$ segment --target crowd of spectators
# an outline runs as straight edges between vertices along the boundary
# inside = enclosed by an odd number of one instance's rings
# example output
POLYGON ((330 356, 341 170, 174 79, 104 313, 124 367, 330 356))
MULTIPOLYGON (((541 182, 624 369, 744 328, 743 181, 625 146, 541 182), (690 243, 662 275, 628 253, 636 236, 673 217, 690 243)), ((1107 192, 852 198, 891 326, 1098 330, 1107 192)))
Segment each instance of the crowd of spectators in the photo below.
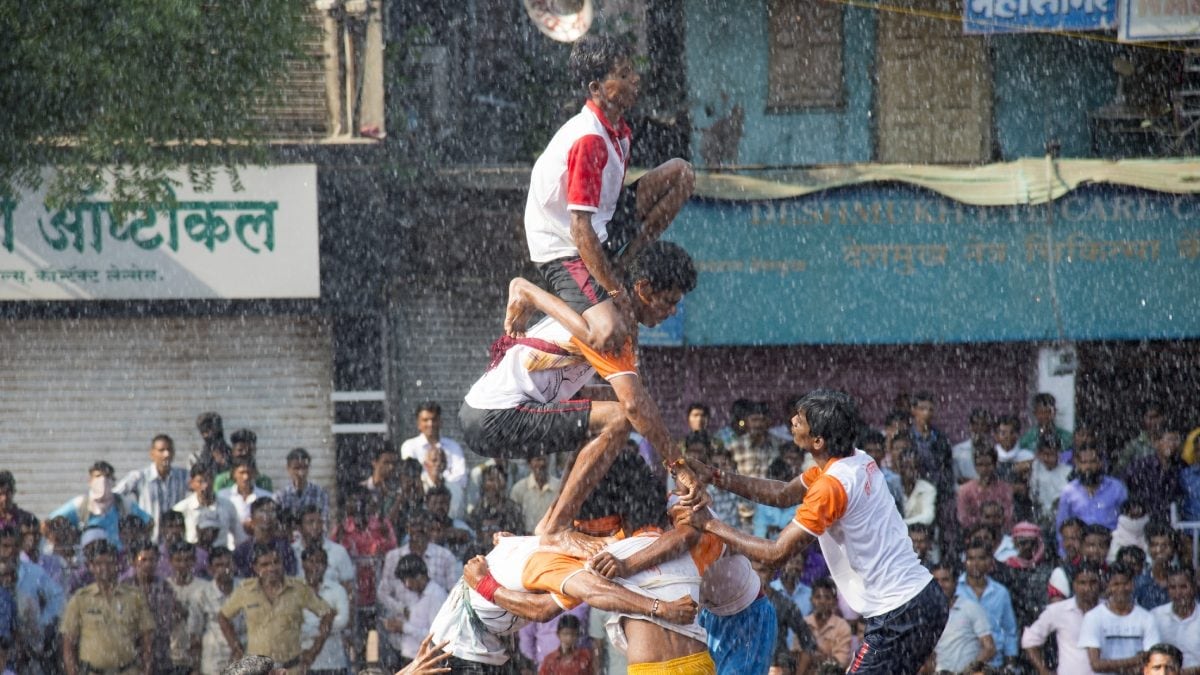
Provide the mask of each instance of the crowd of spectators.
MULTIPOLYGON (((370 474, 335 495, 309 480, 310 454, 300 447, 287 454, 287 476, 266 476, 257 469, 257 434, 245 428, 226 436, 218 413, 204 413, 197 421, 201 448, 179 463, 174 440, 163 434, 150 439, 149 464, 122 477, 104 460, 89 466, 87 490, 41 519, 17 507, 14 476, 0 469, 0 674, 106 673, 215 674, 247 653, 267 656, 298 673, 349 673, 374 664, 394 671, 415 657, 439 607, 460 578, 464 561, 490 550, 496 532, 529 533, 553 502, 561 484, 555 464, 567 456, 470 464, 462 446, 440 433, 440 407, 430 402, 416 410, 416 435, 397 446, 381 438, 370 440, 370 474)), ((920 392, 884 419, 881 429, 863 428, 856 445, 875 459, 920 556, 950 599, 952 610, 928 672, 1120 672, 1137 666, 1158 642, 1181 649, 1184 672, 1200 673, 1200 619, 1191 535, 1174 525, 1200 519, 1200 470, 1196 431, 1183 438, 1156 403, 1145 406, 1141 434, 1117 448, 1099 447, 1085 423, 1070 431, 1057 427, 1055 399, 1046 393, 1034 397, 1030 427, 1023 430, 1020 417, 975 410, 969 417, 969 437, 954 445, 935 425, 935 398, 920 392)), ((862 621, 841 599, 815 546, 789 561, 764 588, 782 622, 773 674, 843 672, 861 642, 862 621)), ((710 409, 700 402, 688 408, 685 453, 719 469, 790 482, 813 462, 792 443, 786 415, 773 420, 766 402, 738 400, 724 429, 709 430, 710 409)), ((604 640, 606 613, 582 605, 550 623, 529 625, 512 640, 512 673, 624 673, 621 655, 604 640)), ((792 519, 795 509, 754 504, 710 486, 716 516, 759 537, 775 537, 792 519)), ((661 465, 648 444, 635 437, 630 441, 654 468, 661 465)))

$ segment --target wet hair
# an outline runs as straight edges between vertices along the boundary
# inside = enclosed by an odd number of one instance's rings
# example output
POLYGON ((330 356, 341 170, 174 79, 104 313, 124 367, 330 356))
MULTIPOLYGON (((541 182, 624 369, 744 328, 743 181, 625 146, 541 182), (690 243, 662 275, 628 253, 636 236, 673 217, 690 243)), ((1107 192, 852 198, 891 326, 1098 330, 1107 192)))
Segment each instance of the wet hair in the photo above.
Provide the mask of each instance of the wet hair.
POLYGON ((11 471, 5 470, 0 470, 0 490, 6 489, 12 491, 16 491, 16 481, 11 471))
POLYGON ((1019 433, 1022 427, 1019 419, 1015 415, 1005 414, 1006 415, 1001 415, 996 418, 994 426, 998 427, 1002 425, 1009 426, 1013 429, 1014 433, 1019 433))
POLYGON ((311 462, 311 455, 303 448, 298 447, 290 451, 286 458, 286 463, 290 465, 293 462, 301 461, 306 462, 311 462))
POLYGON ((1039 434, 1036 445, 1036 450, 1049 449, 1055 451, 1061 450, 1061 441, 1056 433, 1042 433, 1044 434, 1039 434))
POLYGON ((442 414, 442 409, 439 403, 432 400, 422 402, 418 405, 413 416, 418 416, 423 412, 429 412, 440 418, 442 414))
POLYGON ((501 477, 507 481, 508 474, 506 469, 503 465, 497 464, 492 464, 483 468, 481 474, 481 478, 490 473, 499 473, 501 477))
POLYGON ((301 561, 307 561, 316 556, 322 556, 328 562, 328 553, 321 544, 313 544, 304 549, 301 554, 301 561))
POLYGON ((428 571, 426 563, 421 556, 410 553, 400 558, 397 562, 394 572, 396 579, 404 580, 420 576, 428 576, 428 571))
POLYGON ((172 543, 168 550, 169 555, 173 556, 176 554, 190 554, 194 553, 195 547, 192 543, 183 540, 172 543))
POLYGON ((924 402, 934 403, 934 397, 932 393, 927 390, 919 390, 912 397, 913 404, 924 402))
POLYGON ((711 410, 709 406, 701 402, 692 402, 688 407, 686 412, 690 416, 691 412, 698 410, 702 411, 705 416, 711 416, 711 410))
POLYGON ((963 549, 964 555, 972 549, 982 549, 990 557, 992 554, 992 549, 983 539, 976 537, 971 537, 963 549))
POLYGON ((991 459, 994 464, 998 464, 998 453, 994 445, 986 445, 988 446, 973 447, 973 460, 982 457, 987 457, 991 459))
POLYGON ((1064 528, 1073 527, 1080 529, 1082 534, 1086 532, 1087 524, 1081 519, 1075 516, 1065 519, 1058 529, 1060 534, 1064 528))
POLYGON ((203 475, 206 475, 210 477, 213 475, 213 468, 211 464, 207 462, 198 462, 192 466, 189 471, 189 477, 192 478, 203 475))
POLYGON ((930 525, 922 523, 912 523, 907 526, 908 532, 910 535, 917 532, 921 532, 927 535, 932 535, 932 528, 930 525))
POLYGON ((17 528, 12 525, 6 525, 0 528, 0 540, 12 538, 18 538, 20 535, 17 528))
POLYGON ((629 263, 627 270, 627 286, 631 286, 638 281, 645 280, 653 291, 667 291, 676 290, 686 294, 695 288, 697 281, 697 273, 690 255, 680 246, 671 242, 658 240, 648 245, 629 263))
POLYGON ((790 482, 794 477, 791 465, 781 457, 777 457, 769 465, 766 472, 767 479, 785 482, 790 482))
POLYGON ((160 554, 159 547, 154 543, 147 541, 140 541, 130 546, 130 556, 134 561, 142 552, 153 552, 157 558, 160 554))
POLYGON ((233 459, 231 463, 230 475, 239 468, 246 467, 252 472, 257 473, 257 466, 254 458, 250 456, 240 456, 233 459))
POLYGON ((1056 407, 1056 399, 1052 394, 1045 392, 1040 392, 1033 397, 1032 402, 1033 407, 1043 406, 1050 407, 1056 407))
POLYGON ((1128 580, 1132 582, 1136 575, 1131 567, 1118 561, 1108 566, 1106 576, 1104 580, 1105 584, 1111 583, 1112 579, 1117 576, 1123 576, 1128 580))
POLYGON ((230 444, 243 443, 256 444, 257 440, 257 436, 254 431, 247 429, 240 429, 231 433, 230 440, 230 444))
POLYGON ((1142 658, 1142 662, 1143 666, 1148 665, 1151 658, 1154 654, 1160 654, 1170 658, 1176 668, 1180 668, 1183 661, 1183 655, 1181 650, 1177 647, 1169 643, 1161 642, 1153 645, 1145 652, 1142 658))
POLYGON ((169 523, 181 525, 185 525, 185 518, 183 513, 178 511, 171 510, 165 511, 159 516, 159 523, 160 527, 168 524, 169 523))
POLYGON ((616 37, 605 35, 587 34, 575 43, 568 60, 568 71, 572 80, 586 92, 590 92, 590 82, 602 82, 620 60, 630 57, 632 50, 627 42, 616 37))
POLYGON ((625 450, 617 456, 601 483, 584 502, 577 517, 581 520, 589 520, 615 515, 621 515, 627 535, 647 525, 658 525, 664 520, 666 511, 665 488, 652 474, 649 467, 637 452, 625 450))
POLYGON ((223 430, 223 421, 221 415, 215 412, 206 412, 201 414, 197 417, 196 426, 199 431, 218 430, 223 430))
POLYGON ((278 504, 273 498, 263 497, 257 499, 250 504, 250 514, 252 517, 267 508, 276 509, 276 513, 278 514, 278 504))
POLYGON ((89 475, 92 473, 101 473, 106 476, 112 478, 115 474, 115 468, 108 462, 101 460, 94 463, 89 469, 89 475))
POLYGON ((396 468, 397 475, 406 477, 411 479, 420 478, 424 469, 419 461, 411 457, 400 460, 396 468))
POLYGON ((208 550, 208 557, 209 563, 219 558, 226 557, 233 558, 233 551, 226 547, 222 546, 214 546, 208 550))
POLYGON ((565 614, 561 616, 556 625, 556 633, 564 629, 572 629, 577 631, 581 631, 581 623, 578 617, 570 614, 565 614))
POLYGON ((889 426, 895 422, 902 422, 906 424, 911 424, 911 415, 909 412, 900 410, 893 410, 886 415, 884 421, 884 426, 889 426))
POLYGON ((1173 547, 1178 548, 1176 531, 1167 523, 1161 520, 1152 520, 1146 524, 1144 532, 1147 542, 1156 537, 1169 537, 1173 547))
POLYGON ((969 422, 981 421, 985 421, 990 425, 992 422, 992 414, 987 408, 977 407, 971 410, 968 419, 969 422))
POLYGON ((221 675, 269 675, 272 671, 276 669, 276 662, 270 657, 259 655, 248 655, 228 665, 221 671, 221 675))
POLYGON ((116 546, 106 539, 100 539, 90 543, 84 550, 85 556, 88 562, 92 562, 98 557, 102 555, 111 555, 115 556, 118 552, 116 546))
POLYGON ((830 455, 838 457, 849 457, 854 451, 854 436, 860 424, 857 406, 849 395, 839 391, 823 389, 819 389, 809 393, 801 399, 797 407, 804 415, 812 436, 825 439, 830 455))
POLYGON ((1171 561, 1166 568, 1166 577, 1177 575, 1184 575, 1194 590, 1198 586, 1194 574, 1194 569, 1187 562, 1171 561))
POLYGON ((425 493, 424 497, 427 501, 432 496, 439 496, 452 497, 452 494, 449 488, 445 484, 431 487, 425 493))
POLYGON ((864 448, 869 445, 873 444, 882 446, 885 445, 886 439, 882 432, 865 426, 858 434, 857 445, 860 448, 864 448))
POLYGON ((825 576, 815 580, 812 585, 812 590, 814 594, 819 589, 827 590, 831 592, 836 596, 838 591, 836 584, 833 579, 827 576, 825 576))
POLYGON ((253 544, 252 551, 252 564, 257 565, 257 564, 261 558, 267 555, 276 555, 278 552, 273 545, 261 542, 257 542, 253 544))
POLYGON ((159 442, 164 442, 174 450, 175 444, 171 436, 165 433, 161 433, 154 436, 151 441, 150 446, 152 447, 159 442))
POLYGON ((1122 562, 1131 557, 1136 559, 1139 563, 1144 565, 1146 561, 1146 552, 1136 545, 1127 545, 1119 548, 1115 557, 1116 561, 1122 562))
POLYGON ((1085 539, 1089 536, 1101 536, 1110 541, 1112 537, 1112 531, 1103 525, 1096 523, 1098 524, 1085 524, 1083 531, 1083 538, 1085 539))
POLYGON ((939 570, 944 570, 950 573, 951 577, 956 579, 961 573, 959 566, 956 562, 949 559, 942 559, 931 566, 930 571, 931 573, 939 570))

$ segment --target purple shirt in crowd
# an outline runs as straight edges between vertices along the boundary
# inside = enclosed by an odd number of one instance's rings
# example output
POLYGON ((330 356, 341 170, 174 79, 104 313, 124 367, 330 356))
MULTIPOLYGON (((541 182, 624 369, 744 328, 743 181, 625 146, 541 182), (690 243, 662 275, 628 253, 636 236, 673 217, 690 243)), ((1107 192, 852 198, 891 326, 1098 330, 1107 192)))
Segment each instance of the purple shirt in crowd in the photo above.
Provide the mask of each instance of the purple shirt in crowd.
MULTIPOLYGON (((1060 530, 1062 523, 1072 517, 1077 517, 1087 524, 1098 524, 1115 531, 1120 510, 1128 495, 1125 485, 1120 481, 1109 476, 1103 476, 1094 496, 1089 494, 1088 490, 1077 479, 1070 482, 1061 492, 1055 527, 1056 533, 1060 530)), ((1061 547, 1061 536, 1059 533, 1059 553, 1063 554, 1061 547)))

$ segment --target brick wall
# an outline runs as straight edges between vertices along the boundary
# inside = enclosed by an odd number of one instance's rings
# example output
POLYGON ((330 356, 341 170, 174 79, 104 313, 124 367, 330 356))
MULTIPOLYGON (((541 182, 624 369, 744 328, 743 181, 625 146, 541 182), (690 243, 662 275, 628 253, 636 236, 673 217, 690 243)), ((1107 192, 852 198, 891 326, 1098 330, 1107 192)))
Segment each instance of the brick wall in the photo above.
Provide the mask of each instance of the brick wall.
POLYGON ((859 399, 866 422, 879 427, 898 393, 930 390, 938 403, 935 421, 955 441, 965 437, 969 410, 982 405, 997 414, 1014 413, 1027 416, 1028 401, 1036 381, 1036 348, 1029 344, 972 344, 968 345, 833 346, 811 345, 754 347, 655 348, 642 351, 643 372, 649 389, 661 408, 673 434, 685 433, 685 407, 692 401, 707 402, 713 409, 713 429, 728 423, 730 403, 740 397, 767 400, 778 423, 782 422, 786 400, 820 386, 845 390, 859 399))

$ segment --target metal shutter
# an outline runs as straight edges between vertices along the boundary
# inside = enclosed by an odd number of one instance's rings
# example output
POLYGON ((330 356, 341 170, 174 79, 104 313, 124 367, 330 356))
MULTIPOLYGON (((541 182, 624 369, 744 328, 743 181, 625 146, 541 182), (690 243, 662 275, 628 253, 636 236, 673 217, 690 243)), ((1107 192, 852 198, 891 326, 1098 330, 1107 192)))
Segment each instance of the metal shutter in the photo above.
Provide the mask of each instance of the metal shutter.
POLYGON ((332 350, 329 328, 317 318, 292 316, 187 317, 47 320, 12 320, 0 325, 0 468, 11 470, 17 479, 17 504, 41 517, 86 489, 86 468, 102 458, 116 466, 118 477, 148 464, 149 440, 158 433, 169 433, 176 441, 178 466, 187 466, 187 457, 200 446, 194 423, 198 413, 214 409, 223 415, 227 434, 244 426, 258 433, 259 468, 280 486, 286 481, 285 456, 293 447, 305 447, 313 456, 310 479, 323 486, 333 486, 334 464, 331 433, 332 350))

